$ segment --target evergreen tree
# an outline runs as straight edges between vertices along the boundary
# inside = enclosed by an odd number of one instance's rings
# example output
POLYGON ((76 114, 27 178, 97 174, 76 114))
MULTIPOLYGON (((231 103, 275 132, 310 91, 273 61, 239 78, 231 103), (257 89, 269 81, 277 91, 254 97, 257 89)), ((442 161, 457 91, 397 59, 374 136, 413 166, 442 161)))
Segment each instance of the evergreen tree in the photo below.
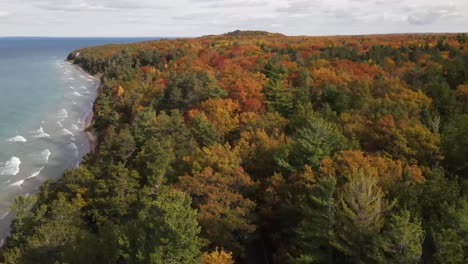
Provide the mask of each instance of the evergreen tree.
POLYGON ((420 221, 412 221, 409 211, 404 211, 399 214, 392 214, 386 223, 382 233, 377 238, 373 250, 373 254, 377 254, 371 257, 378 263, 398 263, 403 264, 420 263, 422 252, 422 243, 424 239, 424 233, 422 229, 420 221))
POLYGON ((291 159, 290 163, 297 168, 301 168, 305 165, 309 165, 315 168, 318 166, 318 162, 325 157, 333 154, 337 151, 343 148, 346 139, 336 127, 336 126, 326 121, 315 113, 314 113, 307 117, 306 121, 301 128, 297 130, 295 142, 292 148, 291 159))
POLYGON ((187 195, 180 191, 170 189, 166 187, 160 189, 155 200, 147 199, 144 201, 144 208, 139 212, 137 220, 133 220, 124 227, 121 234, 118 239, 120 258, 126 263, 176 264, 197 264, 200 256, 201 241, 198 237, 200 230, 197 220, 197 211, 190 207, 191 200, 187 195))
POLYGON ((383 224, 383 213, 389 209, 390 205, 385 201, 383 192, 377 184, 377 179, 372 175, 361 170, 357 170, 353 175, 348 175, 349 182, 344 187, 339 197, 336 216, 337 220, 336 226, 333 233, 331 243, 336 249, 347 256, 351 256, 355 263, 364 263, 368 260, 372 251, 372 245, 374 240, 382 228, 383 224))
POLYGON ((136 158, 136 163, 142 176, 144 180, 144 183, 153 187, 159 188, 159 186, 167 181, 166 176, 167 172, 171 170, 170 164, 174 161, 175 157, 173 151, 173 145, 170 141, 166 139, 161 141, 157 138, 153 137, 148 140, 144 145, 142 149, 138 154, 136 158))
POLYGON ((330 237, 335 219, 335 202, 333 196, 335 190, 336 180, 332 177, 326 177, 318 180, 312 190, 308 198, 301 207, 303 218, 299 226, 296 231, 298 235, 297 241, 298 247, 299 257, 295 259, 294 263, 333 263, 332 249, 330 243, 330 237))

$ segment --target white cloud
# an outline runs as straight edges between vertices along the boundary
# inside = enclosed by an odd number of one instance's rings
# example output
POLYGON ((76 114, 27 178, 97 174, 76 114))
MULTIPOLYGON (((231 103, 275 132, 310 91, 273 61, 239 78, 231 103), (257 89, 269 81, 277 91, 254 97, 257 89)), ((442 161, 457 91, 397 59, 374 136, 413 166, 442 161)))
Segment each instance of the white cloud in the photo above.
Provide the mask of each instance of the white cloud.
POLYGON ((0 11, 0 20, 2 18, 6 18, 10 16, 10 13, 8 12, 0 11))
POLYGON ((0 35, 42 35, 65 36, 194 36, 221 33, 237 29, 257 29, 283 33, 289 35, 319 35, 412 32, 453 32, 466 31, 468 27, 468 1, 464 0, 444 1, 440 0, 269 0, 118 0, 0 0, 0 35))

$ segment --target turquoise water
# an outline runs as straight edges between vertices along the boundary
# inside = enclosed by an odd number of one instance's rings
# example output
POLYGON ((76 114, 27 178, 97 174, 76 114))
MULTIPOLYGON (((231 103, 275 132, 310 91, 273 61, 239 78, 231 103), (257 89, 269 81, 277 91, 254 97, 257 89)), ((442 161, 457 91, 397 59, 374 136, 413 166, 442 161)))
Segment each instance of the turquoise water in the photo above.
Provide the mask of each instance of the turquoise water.
POLYGON ((83 131, 86 118, 90 115, 93 103, 97 94, 98 80, 84 72, 79 68, 64 61, 69 52, 80 47, 111 43, 121 43, 138 41, 147 39, 76 38, 0 38, 0 241, 7 237, 9 224, 14 217, 9 208, 16 195, 32 195, 45 180, 60 177, 65 169, 77 166, 83 155, 89 151, 89 144, 83 131))

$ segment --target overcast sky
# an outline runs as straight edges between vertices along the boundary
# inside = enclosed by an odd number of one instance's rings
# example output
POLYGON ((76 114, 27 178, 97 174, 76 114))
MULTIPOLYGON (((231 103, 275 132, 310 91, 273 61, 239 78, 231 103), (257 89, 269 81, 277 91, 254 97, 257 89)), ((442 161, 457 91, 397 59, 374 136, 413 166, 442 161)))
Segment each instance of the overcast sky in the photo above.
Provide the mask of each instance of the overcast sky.
POLYGON ((182 36, 196 36, 222 33, 239 29, 243 30, 254 29, 283 33, 287 35, 319 35, 424 32, 468 32, 468 0, 308 0, 0 0, 0 36, 182 36))

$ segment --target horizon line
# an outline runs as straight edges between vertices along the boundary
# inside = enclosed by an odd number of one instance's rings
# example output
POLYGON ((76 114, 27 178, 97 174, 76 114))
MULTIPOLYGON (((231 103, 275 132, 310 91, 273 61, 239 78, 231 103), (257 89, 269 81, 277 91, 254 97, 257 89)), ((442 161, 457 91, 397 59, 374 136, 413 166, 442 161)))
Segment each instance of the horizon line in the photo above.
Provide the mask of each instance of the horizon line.
MULTIPOLYGON (((382 33, 361 33, 355 34, 351 33, 347 34, 324 34, 318 35, 310 34, 311 35, 304 34, 297 34, 289 35, 279 32, 273 32, 261 30, 239 30, 245 32, 254 31, 258 31, 270 33, 275 34, 281 34, 286 36, 297 37, 319 37, 342 36, 360 36, 383 35, 401 35, 418 34, 422 35, 426 34, 430 35, 443 34, 468 34, 468 31, 464 32, 460 31, 447 31, 443 32, 439 31, 429 32, 404 32, 382 33)), ((238 31, 238 30, 221 33, 215 33, 198 35, 190 36, 41 36, 35 35, 27 36, 29 35, 7 36, 0 36, 0 38, 120 38, 124 39, 139 38, 172 38, 195 38, 207 36, 211 36, 222 35, 233 32, 238 31)))

